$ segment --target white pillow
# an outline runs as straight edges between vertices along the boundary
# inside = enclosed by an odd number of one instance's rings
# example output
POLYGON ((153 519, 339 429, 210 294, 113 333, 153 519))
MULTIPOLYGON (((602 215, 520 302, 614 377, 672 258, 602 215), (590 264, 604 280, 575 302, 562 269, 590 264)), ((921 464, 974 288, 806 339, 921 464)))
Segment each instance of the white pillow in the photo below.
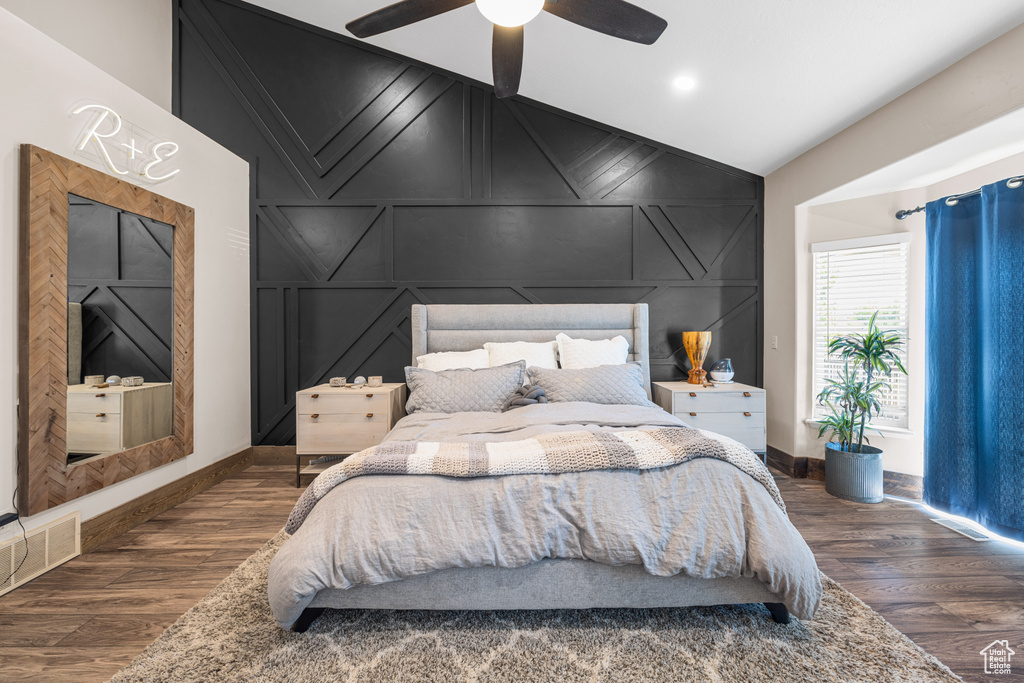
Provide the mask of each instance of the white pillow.
POLYGON ((464 368, 473 369, 489 368, 489 359, 488 352, 482 348, 466 352, 446 352, 432 353, 417 357, 417 367, 436 372, 447 370, 464 368))
POLYGON ((526 367, 537 367, 551 369, 557 369, 557 345, 555 341, 538 343, 517 341, 517 342, 496 343, 492 342, 485 343, 484 347, 489 355, 489 362, 491 368, 522 360, 526 361, 526 367))
POLYGON ((556 337, 562 369, 578 369, 594 367, 605 365, 619 365, 627 362, 629 343, 621 334, 611 339, 596 341, 581 339, 573 339, 563 333, 559 333, 556 337))

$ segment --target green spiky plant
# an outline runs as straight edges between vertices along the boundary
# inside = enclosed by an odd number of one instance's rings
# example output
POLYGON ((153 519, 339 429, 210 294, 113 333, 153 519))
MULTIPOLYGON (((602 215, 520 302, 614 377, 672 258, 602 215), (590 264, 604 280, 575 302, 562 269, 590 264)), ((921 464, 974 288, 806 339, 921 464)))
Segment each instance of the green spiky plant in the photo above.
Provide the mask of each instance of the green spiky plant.
POLYGON ((819 437, 829 434, 829 441, 838 441, 841 450, 861 452, 865 441, 864 433, 871 419, 882 411, 879 394, 890 386, 886 380, 896 371, 907 374, 899 355, 905 344, 902 334, 894 330, 882 330, 876 324, 877 310, 869 320, 867 333, 851 334, 834 338, 828 344, 828 355, 837 355, 846 362, 839 379, 829 379, 817 398, 818 403, 830 409, 830 414, 819 420, 819 437))

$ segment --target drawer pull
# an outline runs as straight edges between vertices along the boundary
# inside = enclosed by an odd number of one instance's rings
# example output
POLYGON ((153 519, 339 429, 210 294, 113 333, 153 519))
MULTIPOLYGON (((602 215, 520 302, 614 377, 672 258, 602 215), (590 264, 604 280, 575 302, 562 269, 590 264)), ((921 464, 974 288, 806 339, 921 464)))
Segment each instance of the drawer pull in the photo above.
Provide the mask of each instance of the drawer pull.
POLYGON ((695 397, 697 396, 696 392, 689 392, 689 396, 691 397, 695 397))
POLYGON ((106 414, 104 413, 95 414, 97 418, 102 418, 106 416, 106 414))
POLYGON ((319 394, 317 393, 315 393, 311 395, 312 400, 313 399, 315 399, 319 398, 319 394))
POLYGON ((373 413, 367 413, 366 416, 367 418, 371 418, 373 417, 373 413))
POLYGON ((312 419, 316 419, 319 418, 319 414, 312 414, 311 417, 312 419))
POLYGON ((749 417, 751 417, 751 413, 749 412, 743 412, 744 416, 749 417))
POLYGON ((105 394, 101 393, 95 395, 95 398, 100 398, 105 397, 105 394))
POLYGON ((746 397, 751 397, 751 393, 749 392, 743 392, 743 396, 746 397))
POLYGON ((371 398, 375 395, 371 393, 369 394, 365 394, 366 398, 371 398))
POLYGON ((690 416, 694 416, 694 417, 698 415, 694 412, 690 412, 689 414, 690 416))

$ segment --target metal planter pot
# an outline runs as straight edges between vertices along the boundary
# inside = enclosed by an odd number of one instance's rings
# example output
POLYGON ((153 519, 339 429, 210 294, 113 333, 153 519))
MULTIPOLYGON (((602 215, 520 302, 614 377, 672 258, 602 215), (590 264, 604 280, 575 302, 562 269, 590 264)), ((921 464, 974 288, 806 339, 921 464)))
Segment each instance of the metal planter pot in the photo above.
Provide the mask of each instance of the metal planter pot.
POLYGON ((837 443, 830 442, 826 444, 825 459, 826 491, 835 497, 861 503, 880 503, 884 500, 883 479, 882 449, 864 445, 862 452, 852 452, 842 451, 837 443))

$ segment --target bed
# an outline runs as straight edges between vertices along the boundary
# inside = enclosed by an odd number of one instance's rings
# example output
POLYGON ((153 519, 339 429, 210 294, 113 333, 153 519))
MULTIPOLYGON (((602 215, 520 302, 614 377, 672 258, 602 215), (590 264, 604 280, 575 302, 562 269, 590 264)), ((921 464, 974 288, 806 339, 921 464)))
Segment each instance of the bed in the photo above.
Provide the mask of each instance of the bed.
MULTIPOLYGON (((325 609, 468 610, 641 608, 763 603, 774 621, 788 624, 790 612, 810 619, 820 603, 821 587, 813 555, 788 518, 766 470, 744 472, 720 459, 698 458, 673 467, 644 470, 596 471, 461 479, 425 474, 413 476, 372 475, 351 479, 320 498, 271 563, 268 597, 280 626, 303 633, 325 609), (509 532, 534 514, 561 528, 559 535, 541 529, 509 532), (620 511, 637 507, 636 520, 620 511)), ((411 307, 413 359, 428 353, 478 350, 485 342, 552 340, 560 331, 578 339, 602 340, 621 335, 629 342, 628 359, 641 367, 643 387, 650 398, 647 304, 595 304, 591 305, 435 305, 411 307)), ((407 415, 389 434, 384 444, 478 439, 493 442, 575 429, 596 433, 675 427, 678 419, 649 407, 567 403, 532 406, 501 414, 407 415)))

